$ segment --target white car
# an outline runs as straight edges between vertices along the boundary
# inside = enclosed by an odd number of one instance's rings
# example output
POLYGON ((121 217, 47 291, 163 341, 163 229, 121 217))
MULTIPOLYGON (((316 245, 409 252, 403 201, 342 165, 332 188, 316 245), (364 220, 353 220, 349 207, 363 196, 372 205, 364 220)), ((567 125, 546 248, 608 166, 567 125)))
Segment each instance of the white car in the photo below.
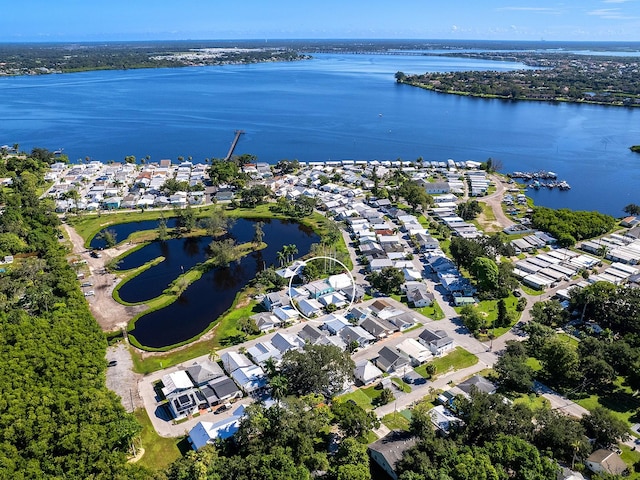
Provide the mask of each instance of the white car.
POLYGON ((94 296, 95 295, 95 291, 94 290, 90 290, 84 293, 85 298, 86 297, 90 296, 94 296))

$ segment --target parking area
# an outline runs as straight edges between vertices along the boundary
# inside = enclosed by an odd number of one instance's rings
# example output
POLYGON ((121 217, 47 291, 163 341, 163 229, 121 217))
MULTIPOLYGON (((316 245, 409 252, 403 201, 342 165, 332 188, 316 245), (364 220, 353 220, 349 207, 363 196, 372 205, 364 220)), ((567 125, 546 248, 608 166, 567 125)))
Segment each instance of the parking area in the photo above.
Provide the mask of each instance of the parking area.
POLYGON ((133 412, 135 409, 143 407, 143 403, 139 394, 138 383, 142 376, 133 372, 133 364, 130 352, 127 346, 124 342, 119 342, 118 344, 108 347, 106 359, 108 366, 106 372, 106 383, 108 388, 113 391, 119 396, 126 411, 133 412))

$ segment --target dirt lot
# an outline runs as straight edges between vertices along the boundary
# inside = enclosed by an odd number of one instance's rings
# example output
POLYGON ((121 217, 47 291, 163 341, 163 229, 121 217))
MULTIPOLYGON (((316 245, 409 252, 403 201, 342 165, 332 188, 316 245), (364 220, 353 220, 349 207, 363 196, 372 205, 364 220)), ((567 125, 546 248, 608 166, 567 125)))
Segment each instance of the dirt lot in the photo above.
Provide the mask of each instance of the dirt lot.
POLYGON ((145 305, 133 306, 124 306, 115 301, 112 296, 114 288, 118 279, 115 275, 108 273, 105 268, 105 264, 134 245, 125 245, 115 248, 103 250, 101 258, 95 258, 90 255, 90 251, 85 248, 83 238, 75 232, 73 228, 65 224, 65 228, 73 245, 73 253, 86 262, 89 272, 81 281, 93 284, 82 289, 87 292, 92 290, 95 294, 87 297, 92 313, 103 330, 108 332, 125 328, 129 320, 137 314, 146 309, 145 305))
POLYGON ((138 383, 142 376, 133 372, 133 364, 128 346, 122 342, 112 346, 107 349, 107 362, 116 361, 116 365, 108 367, 106 373, 106 386, 120 396, 123 405, 126 411, 133 412, 135 409, 143 407, 143 403, 139 393, 138 383))

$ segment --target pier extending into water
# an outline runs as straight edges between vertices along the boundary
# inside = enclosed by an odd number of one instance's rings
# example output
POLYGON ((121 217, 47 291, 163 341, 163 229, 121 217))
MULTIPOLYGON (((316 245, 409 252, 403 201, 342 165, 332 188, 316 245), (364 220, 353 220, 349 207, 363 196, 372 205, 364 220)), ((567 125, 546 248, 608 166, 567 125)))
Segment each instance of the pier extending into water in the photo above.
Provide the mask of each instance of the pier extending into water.
POLYGON ((241 135, 242 135, 246 132, 243 130, 236 130, 235 132, 235 136, 230 148, 225 159, 226 161, 230 160, 236 147, 241 135))

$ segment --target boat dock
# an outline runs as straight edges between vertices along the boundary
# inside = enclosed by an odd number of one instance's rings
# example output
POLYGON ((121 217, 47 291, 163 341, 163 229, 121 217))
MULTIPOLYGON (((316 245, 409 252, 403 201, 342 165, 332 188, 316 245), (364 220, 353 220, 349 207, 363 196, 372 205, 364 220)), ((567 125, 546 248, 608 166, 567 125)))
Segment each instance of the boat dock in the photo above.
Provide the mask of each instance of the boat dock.
POLYGON ((226 161, 230 160, 236 147, 241 135, 245 134, 245 130, 236 130, 234 139, 228 152, 226 158, 225 156, 225 161, 226 161))

